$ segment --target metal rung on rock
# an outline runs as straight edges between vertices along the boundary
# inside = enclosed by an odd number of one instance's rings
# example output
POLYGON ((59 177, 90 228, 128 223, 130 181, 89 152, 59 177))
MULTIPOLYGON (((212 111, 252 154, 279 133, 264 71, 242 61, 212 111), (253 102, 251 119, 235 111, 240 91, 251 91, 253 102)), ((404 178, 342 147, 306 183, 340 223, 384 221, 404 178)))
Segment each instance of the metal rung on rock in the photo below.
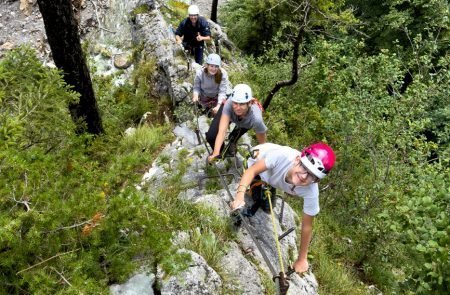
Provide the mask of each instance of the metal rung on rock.
MULTIPOLYGON (((203 176, 199 178, 198 182, 198 186, 201 190, 202 188, 202 181, 206 180, 207 179, 218 178, 222 177, 219 175, 212 175, 210 176, 203 176)), ((237 176, 233 173, 224 173, 226 174, 222 174, 222 176, 231 176, 233 177, 236 182, 237 176)))
POLYGON ((279 242, 280 241, 289 234, 294 231, 295 228, 293 227, 289 229, 278 237, 279 242))
POLYGON ((284 212, 285 200, 281 197, 283 196, 277 195, 276 196, 280 198, 282 202, 281 203, 281 207, 279 217, 279 222, 282 226, 283 222, 283 218, 284 212))

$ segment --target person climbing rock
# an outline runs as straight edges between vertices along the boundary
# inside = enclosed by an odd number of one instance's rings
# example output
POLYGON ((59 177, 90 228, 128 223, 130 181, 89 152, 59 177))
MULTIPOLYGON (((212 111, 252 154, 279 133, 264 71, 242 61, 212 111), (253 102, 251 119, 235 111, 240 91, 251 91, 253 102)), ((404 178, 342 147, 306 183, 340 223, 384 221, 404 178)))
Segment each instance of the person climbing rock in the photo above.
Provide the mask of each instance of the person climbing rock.
POLYGON ((227 91, 229 83, 227 73, 221 66, 221 59, 219 55, 213 53, 213 54, 208 55, 205 66, 197 71, 194 79, 193 94, 193 101, 198 102, 207 113, 211 109, 212 114, 216 114, 222 104, 226 99, 227 91))
MULTIPOLYGON (((274 188, 279 189, 290 195, 302 197, 304 199, 300 246, 298 258, 293 264, 293 268, 296 272, 301 273, 306 272, 309 267, 307 259, 308 249, 312 234, 313 222, 314 218, 319 212, 319 191, 318 182, 328 174, 335 164, 336 157, 334 152, 331 147, 324 143, 314 143, 303 149, 301 152, 292 148, 271 143, 266 143, 255 146, 252 150, 252 156, 248 161, 249 168, 244 172, 236 192, 234 200, 231 204, 231 209, 236 210, 240 208, 244 208, 245 203, 244 198, 247 191, 250 187, 255 185, 255 180, 261 182, 265 186, 272 189, 271 195, 274 197, 274 188)), ((252 194, 252 197, 258 198, 258 195, 252 194)))
POLYGON ((232 154, 236 153, 236 144, 239 138, 249 130, 254 129, 258 143, 265 143, 267 128, 263 121, 262 112, 262 107, 253 97, 251 88, 245 84, 239 84, 234 87, 230 98, 225 101, 219 108, 218 112, 214 117, 209 129, 206 134, 206 138, 212 149, 212 154, 208 156, 208 161, 212 161, 216 158, 220 156, 224 148, 224 143, 228 126, 232 121, 236 125, 229 137, 229 143, 227 153, 232 154))
POLYGON ((203 50, 205 45, 205 41, 211 40, 211 34, 209 25, 206 19, 199 15, 199 9, 197 5, 190 5, 188 9, 188 17, 181 21, 176 31, 175 32, 175 36, 177 44, 182 44, 185 50, 187 50, 193 54, 195 58, 195 62, 199 64, 203 64, 203 50))

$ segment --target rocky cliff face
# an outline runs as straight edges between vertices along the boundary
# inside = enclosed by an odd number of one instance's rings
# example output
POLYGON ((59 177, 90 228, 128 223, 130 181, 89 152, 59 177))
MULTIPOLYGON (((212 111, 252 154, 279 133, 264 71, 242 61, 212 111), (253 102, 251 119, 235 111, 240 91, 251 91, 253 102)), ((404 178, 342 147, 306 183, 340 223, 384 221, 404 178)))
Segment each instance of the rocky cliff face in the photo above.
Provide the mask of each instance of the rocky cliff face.
MULTIPOLYGON (((0 2, 0 58, 4 52, 20 45, 26 44, 35 49, 38 55, 44 63, 52 65, 51 51, 47 42, 43 21, 37 5, 36 0, 4 0, 0 2)), ((78 8, 74 8, 77 17, 79 21, 80 34, 84 37, 88 36, 90 32, 94 31, 103 15, 102 13, 108 6, 108 0, 96 0, 95 2, 83 0, 76 0, 78 8)))
MULTIPOLYGON (((190 234, 186 232, 173 233, 173 242, 176 247, 191 254, 193 261, 187 269, 175 276, 167 276, 159 267, 157 273, 143 272, 139 274, 148 281, 153 279, 160 288, 162 294, 264 294, 268 291, 262 281, 272 279, 272 273, 253 239, 247 230, 241 226, 236 228, 237 242, 230 241, 227 245, 223 245, 226 254, 219 261, 220 269, 214 269, 207 265, 206 261, 197 253, 184 249, 190 242, 190 234)), ((171 176, 170 171, 175 171, 182 160, 189 159, 187 169, 180 186, 198 183, 197 187, 178 194, 178 198, 196 205, 209 207, 219 217, 230 220, 230 210, 228 204, 235 193, 239 180, 239 169, 244 159, 238 154, 236 159, 230 158, 224 162, 219 162, 218 167, 221 173, 234 174, 233 180, 227 184, 230 195, 225 187, 212 194, 203 189, 202 180, 207 175, 205 159, 207 154, 204 144, 199 144, 195 133, 189 126, 197 124, 193 122, 184 122, 176 127, 173 131, 177 138, 161 152, 160 157, 170 157, 170 164, 156 160, 145 174, 139 187, 151 187, 151 191, 157 191, 164 188, 165 179, 171 176), (180 153, 187 153, 187 156, 179 157, 180 153), (226 165, 235 160, 234 165, 226 165)), ((252 217, 246 219, 263 250, 267 255, 270 264, 279 272, 280 263, 274 238, 291 228, 297 228, 296 222, 298 218, 287 202, 282 205, 282 200, 278 199, 274 212, 276 233, 274 233, 272 220, 270 215, 260 210, 252 217)), ((294 273, 290 278, 290 287, 287 294, 317 294, 318 285, 314 275, 310 272, 301 277, 294 273)), ((280 248, 283 264, 287 270, 289 255, 296 255, 298 241, 294 231, 280 241, 280 248)), ((198 119, 199 134, 204 134, 208 128, 207 118, 201 115, 198 119)), ((242 143, 249 144, 251 140, 245 134, 242 139, 242 143)), ((131 286, 128 282, 120 287, 131 286)), ((201 225, 191 225, 194 228, 201 225)))

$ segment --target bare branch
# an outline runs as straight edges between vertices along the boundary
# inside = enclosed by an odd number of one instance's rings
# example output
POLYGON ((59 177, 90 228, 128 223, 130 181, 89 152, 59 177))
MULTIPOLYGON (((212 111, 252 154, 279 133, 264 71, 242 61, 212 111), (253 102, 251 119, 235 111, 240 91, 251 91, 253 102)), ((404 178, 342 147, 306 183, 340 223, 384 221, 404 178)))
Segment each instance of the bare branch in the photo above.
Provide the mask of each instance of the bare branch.
POLYGON ((284 0, 280 1, 273 6, 267 9, 266 11, 270 12, 278 6, 286 2, 287 2, 287 0, 284 0))
MULTIPOLYGON (((325 19, 332 23, 339 24, 343 24, 350 28, 350 29, 354 31, 360 35, 364 36, 365 38, 369 38, 370 36, 363 32, 355 28, 355 26, 351 25, 349 25, 346 23, 338 19, 335 19, 330 17, 326 14, 320 10, 314 7, 312 9, 317 13, 323 17, 325 19)), ((351 9, 353 10, 353 8, 351 9)), ((353 13, 353 11, 351 12, 353 13)))
POLYGON ((16 203, 21 204, 25 206, 27 212, 31 210, 30 207, 31 202, 30 202, 27 200, 21 201, 23 200, 16 200, 16 199, 14 196, 13 199, 16 203))
POLYGON ((70 286, 72 287, 71 283, 64 277, 62 273, 61 273, 53 267, 49 267, 58 274, 64 281, 65 282, 70 286))
POLYGON ((94 7, 95 14, 97 19, 99 29, 112 33, 116 33, 116 31, 114 31, 107 29, 103 27, 100 21, 100 17, 99 16, 96 2, 94 0, 90 0, 92 3, 94 7))
POLYGON ((92 219, 85 221, 80 223, 68 226, 62 227, 60 227, 56 229, 46 232, 47 233, 52 233, 62 230, 66 229, 70 229, 82 226, 86 224, 90 224, 92 221, 92 219))
MULTIPOLYGON (((28 181, 27 174, 25 171, 24 176, 24 187, 21 199, 19 200, 16 199, 15 191, 16 191, 14 186, 12 192, 13 197, 11 199, 17 204, 21 204, 25 207, 27 212, 31 210, 30 207, 31 202, 29 200, 25 194, 26 190, 28 186, 28 181)), ((15 207, 14 205, 13 208, 15 207)), ((12 208, 11 209, 12 211, 12 208)))
POLYGON ((29 270, 38 266, 51 260, 60 256, 61 256, 75 252, 79 250, 81 248, 77 248, 77 249, 62 253, 57 254, 40 262, 29 267, 25 269, 19 271, 15 274, 17 275, 21 273, 29 270))
MULTIPOLYGON (((303 22, 300 26, 296 36, 293 42, 292 70, 292 75, 290 80, 285 80, 277 82, 274 87, 269 93, 264 102, 263 107, 265 109, 267 109, 274 95, 283 87, 295 84, 297 82, 299 74, 298 73, 299 68, 298 62, 299 52, 299 48, 300 44, 303 39, 303 37, 305 30, 308 26, 309 22, 309 10, 310 6, 308 1, 305 1, 305 6, 303 10, 304 12, 303 22)), ((302 68, 310 64, 314 61, 313 57, 310 62, 306 64, 299 66, 302 68)))

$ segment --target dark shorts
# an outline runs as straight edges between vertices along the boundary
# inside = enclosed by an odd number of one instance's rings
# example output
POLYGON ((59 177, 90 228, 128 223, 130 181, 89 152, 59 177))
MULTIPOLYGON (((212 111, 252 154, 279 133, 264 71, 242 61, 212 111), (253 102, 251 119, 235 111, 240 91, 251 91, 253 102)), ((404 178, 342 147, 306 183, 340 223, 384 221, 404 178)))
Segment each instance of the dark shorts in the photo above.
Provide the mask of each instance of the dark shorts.
POLYGON ((209 109, 216 107, 218 100, 218 96, 213 97, 201 96, 200 94, 199 101, 200 103, 204 108, 209 109))

